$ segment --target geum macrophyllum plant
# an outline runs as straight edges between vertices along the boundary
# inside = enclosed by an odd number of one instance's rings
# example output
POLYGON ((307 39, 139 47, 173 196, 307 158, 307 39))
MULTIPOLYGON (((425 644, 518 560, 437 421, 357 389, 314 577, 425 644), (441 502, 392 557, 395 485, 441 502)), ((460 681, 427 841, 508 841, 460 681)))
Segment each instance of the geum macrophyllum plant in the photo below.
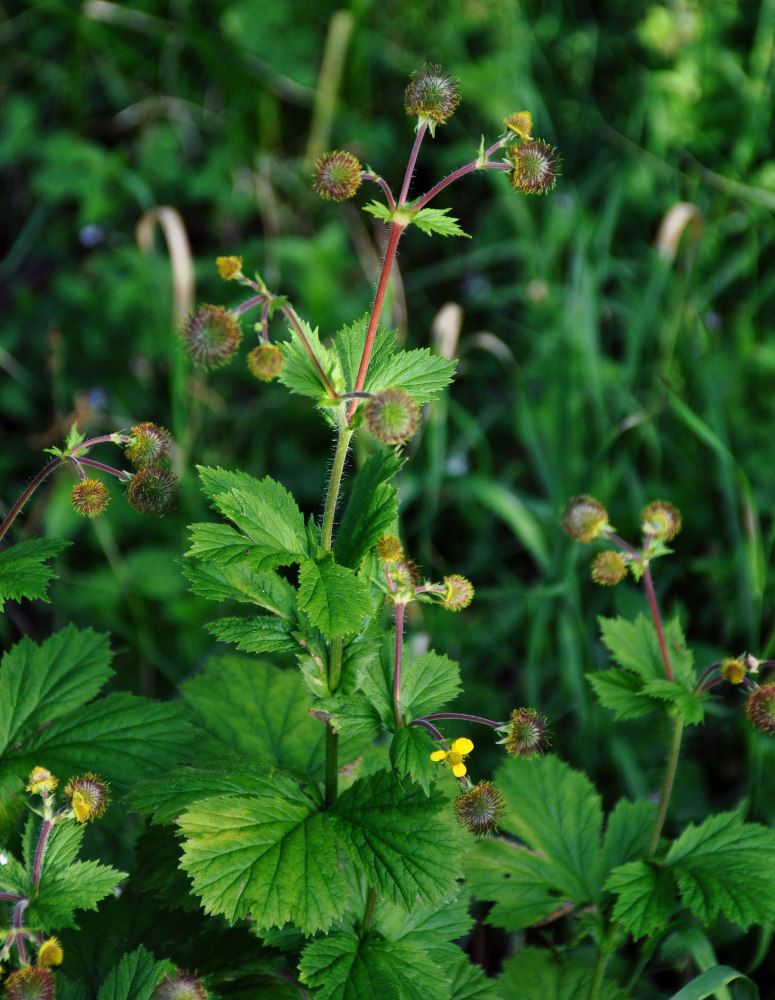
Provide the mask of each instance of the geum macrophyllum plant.
POLYGON ((277 379, 293 392, 310 397, 334 433, 335 445, 320 521, 303 515, 291 494, 278 482, 218 468, 200 468, 201 482, 215 510, 230 523, 193 524, 186 571, 195 594, 249 604, 252 615, 223 617, 207 626, 215 637, 242 651, 296 659, 297 672, 246 656, 216 656, 201 675, 184 685, 184 699, 209 737, 195 768, 180 768, 165 780, 143 783, 133 799, 136 808, 152 812, 156 822, 176 822, 182 841, 181 865, 208 913, 250 922, 252 931, 285 954, 277 972, 321 998, 366 995, 375 981, 389 997, 493 997, 492 984, 453 942, 471 928, 462 859, 472 839, 497 827, 501 796, 490 781, 472 782, 462 759, 474 746, 466 734, 449 741, 440 727, 480 724, 498 731, 510 753, 524 756, 546 749, 546 722, 535 711, 520 709, 506 723, 443 709, 460 691, 459 666, 433 650, 416 656, 404 639, 407 606, 414 602, 434 602, 458 613, 474 598, 471 582, 455 573, 438 582, 426 579, 399 542, 396 476, 405 462, 400 450, 421 426, 421 411, 452 379, 455 364, 424 349, 401 350, 379 320, 399 239, 414 226, 427 234, 464 235, 455 220, 429 204, 455 181, 478 170, 506 172, 515 188, 528 193, 548 191, 556 182, 557 158, 553 148, 532 139, 530 113, 511 114, 499 139, 417 199, 408 195, 422 141, 448 119, 460 99, 456 82, 434 65, 414 74, 406 91, 405 110, 416 119, 416 136, 397 197, 386 180, 342 150, 326 154, 314 166, 314 184, 321 197, 337 202, 353 196, 366 181, 380 187, 385 200, 365 207, 388 225, 387 246, 370 314, 339 331, 327 345, 286 299, 246 272, 238 255, 217 258, 220 276, 249 290, 248 299, 230 309, 208 303, 185 318, 180 333, 184 349, 196 366, 215 369, 233 357, 242 340, 241 320, 256 309, 258 344, 248 353, 247 366, 261 380, 277 379), (339 505, 346 462, 354 434, 368 435, 370 455, 355 472, 345 504, 339 505), (290 339, 274 334, 275 319, 283 318, 290 339), (506 160, 492 159, 503 148, 506 160))

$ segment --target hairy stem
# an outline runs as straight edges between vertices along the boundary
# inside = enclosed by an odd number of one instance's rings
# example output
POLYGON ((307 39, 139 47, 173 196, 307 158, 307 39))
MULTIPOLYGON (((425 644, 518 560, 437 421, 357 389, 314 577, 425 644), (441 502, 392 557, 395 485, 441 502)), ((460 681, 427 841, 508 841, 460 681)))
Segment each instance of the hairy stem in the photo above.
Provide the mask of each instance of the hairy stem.
POLYGON ((38 885, 40 878, 43 854, 44 853, 46 841, 54 824, 50 820, 46 820, 42 825, 38 840, 34 861, 32 876, 34 885, 38 885))
POLYGON ((643 577, 643 581, 650 607, 652 616, 657 634, 661 654, 667 679, 670 681, 674 681, 674 674, 670 660, 666 642, 660 613, 657 602, 650 570, 650 566, 646 565, 643 577))
POLYGON ((427 122, 422 122, 418 128, 413 146, 407 166, 401 191, 398 202, 399 207, 403 206, 406 202, 410 185, 420 146, 428 127, 427 122))
POLYGON ((684 721, 683 716, 679 714, 675 719, 672 739, 666 771, 654 826, 647 852, 647 857, 653 857, 657 851, 667 812, 678 764, 684 721))
POLYGON ((338 433, 337 442, 330 474, 325 503, 322 526, 322 544, 326 550, 331 551, 333 542, 333 527, 335 514, 345 462, 351 439, 354 432, 348 428, 341 428, 338 433))
POLYGON ((400 602, 396 604, 395 666, 393 692, 394 708, 396 721, 396 725, 400 727, 403 721, 402 711, 400 702, 401 696, 402 666, 402 655, 405 609, 405 604, 400 602))
POLYGON ((4 519, 0 527, 0 540, 3 537, 12 524, 24 505, 32 494, 45 479, 52 472, 65 461, 62 457, 57 457, 50 462, 36 475, 32 481, 26 488, 4 519))
POLYGON ((451 713, 443 712, 441 713, 432 713, 425 716, 420 719, 414 720, 419 722, 423 720, 432 721, 445 719, 467 721, 474 723, 481 724, 495 728, 499 728, 507 724, 506 723, 485 718, 467 713, 451 713))

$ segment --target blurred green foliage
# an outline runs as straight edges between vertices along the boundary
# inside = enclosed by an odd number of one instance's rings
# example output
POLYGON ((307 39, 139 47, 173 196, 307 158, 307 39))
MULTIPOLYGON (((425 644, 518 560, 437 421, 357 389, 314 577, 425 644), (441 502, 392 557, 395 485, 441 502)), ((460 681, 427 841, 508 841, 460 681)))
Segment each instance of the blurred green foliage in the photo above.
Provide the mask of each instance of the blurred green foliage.
MULTIPOLYGON (((0 215, 0 505, 7 509, 77 414, 91 434, 153 419, 175 434, 183 486, 180 510, 159 523, 139 518, 115 493, 108 517, 85 524, 70 511, 67 473, 35 496, 16 535, 58 534, 77 541, 60 559, 51 605, 17 606, 0 626, 4 643, 70 621, 112 631, 122 686, 164 695, 210 653, 203 603, 188 595, 176 563, 186 546, 185 524, 205 516, 192 465, 220 464, 283 480, 310 512, 319 512, 330 439, 322 423, 276 385, 258 386, 240 363, 203 378, 180 362, 174 337, 173 269, 161 234, 150 252, 141 251, 134 229, 144 214, 166 204, 178 213, 193 252, 196 301, 235 302, 214 269, 215 255, 237 252, 326 336, 367 310, 383 234, 373 218, 317 200, 309 180, 311 162, 325 148, 348 148, 396 185, 413 138, 401 101, 408 74, 428 60, 459 77, 463 101, 453 119, 423 149, 414 180, 418 193, 475 154, 481 133, 494 142, 506 114, 529 107, 538 134, 561 149, 564 175, 549 197, 528 199, 513 192, 504 177, 469 177, 444 198, 473 240, 433 242, 416 231, 403 242, 393 321, 414 346, 434 343, 433 320, 448 301, 460 305, 458 378, 448 398, 432 407, 401 484, 408 545, 430 575, 462 571, 477 585, 477 601, 455 620, 432 608, 410 626, 463 664, 468 710, 495 715, 504 703, 536 705, 553 720, 555 748, 617 795, 647 795, 661 767, 651 734, 632 723, 626 745, 594 702, 583 673, 605 662, 594 615, 634 610, 642 599, 631 582, 611 592, 592 588, 584 552, 562 535, 557 518, 568 497, 584 491, 598 496, 623 536, 636 530, 642 504, 659 496, 678 505, 685 518, 675 557, 659 564, 657 582, 666 612, 680 611, 701 660, 748 650, 761 657, 775 654, 772 440, 775 433, 775 272, 773 268, 775 165, 771 153, 775 0, 638 2, 411 0, 234 0, 226 5, 197 0, 37 0, 35 4, 0 3, 0 159, 3 211, 0 215)), ((775 821, 771 751, 748 734, 732 697, 718 719, 740 750, 733 760, 706 735, 689 744, 676 803, 688 812, 750 796, 756 819, 775 821)))

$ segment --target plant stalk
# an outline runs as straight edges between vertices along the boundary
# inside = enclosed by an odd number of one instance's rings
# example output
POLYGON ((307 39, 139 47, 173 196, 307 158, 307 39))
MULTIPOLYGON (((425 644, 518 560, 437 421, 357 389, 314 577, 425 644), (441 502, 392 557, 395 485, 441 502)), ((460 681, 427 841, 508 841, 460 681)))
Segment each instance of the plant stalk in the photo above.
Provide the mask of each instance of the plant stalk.
POLYGON ((684 717, 680 713, 675 720, 672 741, 656 819, 647 851, 647 857, 653 857, 657 852, 660 838, 666 817, 667 811, 677 769, 684 724, 684 717))
POLYGON ((393 695, 396 724, 399 728, 403 723, 403 718, 400 700, 401 696, 402 666, 402 655, 405 609, 405 603, 399 602, 396 606, 395 662, 393 695))

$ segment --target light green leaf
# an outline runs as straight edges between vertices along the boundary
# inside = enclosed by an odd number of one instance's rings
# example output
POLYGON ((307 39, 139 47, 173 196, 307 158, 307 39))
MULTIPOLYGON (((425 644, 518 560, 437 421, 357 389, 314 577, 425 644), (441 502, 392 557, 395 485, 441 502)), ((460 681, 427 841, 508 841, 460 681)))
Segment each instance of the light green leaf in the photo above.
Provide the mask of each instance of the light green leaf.
POLYGON ((53 931, 77 926, 73 914, 78 909, 95 910, 99 901, 112 893, 119 882, 126 878, 126 874, 93 861, 75 861, 64 867, 50 865, 41 875, 38 891, 32 899, 25 915, 26 925, 31 928, 38 928, 47 934, 53 931))
POLYGON ((337 563, 357 570, 364 557, 376 543, 380 536, 394 527, 398 509, 397 489, 389 483, 402 467, 405 460, 393 449, 382 449, 370 457, 357 473, 337 533, 334 545, 334 553, 337 563))
POLYGON ((328 715, 330 724, 335 732, 353 739, 360 739, 366 743, 372 740, 380 727, 380 718, 375 708, 366 696, 360 693, 350 695, 336 696, 320 699, 316 706, 328 715))
POLYGON ((427 794, 438 775, 438 764, 429 759, 431 754, 438 747, 426 730, 419 726, 406 726, 398 729, 394 735, 390 750, 391 763, 400 778, 406 778, 417 783, 427 794))
POLYGON ((0 550, 0 612, 6 600, 39 599, 48 601, 47 592, 50 581, 57 578, 53 570, 45 564, 47 560, 59 554, 70 542, 54 538, 38 538, 19 542, 11 547, 0 550))
POLYGON ((216 601, 231 599, 244 603, 250 603, 270 611, 280 617, 291 621, 295 621, 296 592, 290 583, 273 572, 257 573, 246 564, 223 566, 214 563, 196 562, 189 560, 183 565, 183 571, 191 583, 191 592, 216 601))
POLYGON ((301 564, 299 574, 298 604, 315 627, 319 628, 326 638, 331 639, 338 635, 351 635, 361 631, 363 618, 371 613, 373 609, 368 586, 350 570, 328 559, 319 563, 308 560, 301 564))
POLYGON ((644 800, 631 802, 625 799, 620 799, 607 819, 603 845, 603 858, 602 869, 605 875, 622 864, 643 857, 647 850, 657 813, 656 804, 644 800))
POLYGON ((132 953, 124 955, 121 960, 108 974, 100 989, 97 1000, 152 1000, 155 988, 165 975, 174 975, 177 971, 175 965, 168 961, 157 961, 152 953, 148 951, 141 945, 132 953))
POLYGON ((401 704, 410 718, 417 718, 440 710, 455 698, 461 690, 460 670, 458 664, 443 655, 429 651, 416 658, 407 658, 403 670, 401 693, 401 704))
MULTIPOLYGON (((283 352, 283 364, 278 380, 294 393, 304 395, 313 399, 319 404, 330 403, 330 397, 325 387, 317 366, 313 361, 297 330, 289 324, 291 339, 278 345, 283 352)), ((309 346, 323 371, 336 392, 344 392, 344 381, 335 350, 324 347, 319 338, 317 328, 313 329, 304 321, 300 319, 300 326, 309 346)))
POLYGON ((634 719, 647 714, 653 710, 654 704, 642 694, 643 680, 633 671, 615 668, 587 674, 587 679, 591 683, 602 706, 614 712, 616 720, 634 719))
POLYGON ((265 616, 258 616, 250 618, 239 618, 233 617, 219 619, 206 624, 206 629, 220 641, 234 643, 237 649, 243 652, 261 653, 272 652, 295 652, 299 650, 298 642, 293 637, 293 627, 275 617, 265 616))
POLYGON ((644 683, 642 687, 642 695, 667 703, 674 704, 683 716, 686 724, 700 724, 704 718, 704 702, 708 700, 707 694, 694 691, 691 687, 687 688, 677 681, 670 681, 665 678, 644 683))
POLYGON ((366 211, 385 222, 389 223, 393 220, 394 212, 387 205, 375 200, 364 205, 362 210, 366 211))
POLYGON ((444 236, 469 236, 458 224, 456 219, 448 217, 447 213, 452 209, 423 208, 413 212, 411 223, 416 225, 425 233, 429 235, 434 233, 444 236))
POLYGON ((256 930, 282 926, 290 920, 307 935, 329 928, 335 919, 343 915, 348 897, 338 862, 335 840, 329 816, 318 812, 312 802, 292 782, 278 783, 276 793, 237 798, 221 796, 190 806, 178 821, 185 840, 182 866, 192 878, 194 891, 202 897, 205 913, 223 914, 231 923, 250 914, 256 930))
POLYGON ((605 889, 619 895, 613 913, 614 919, 620 921, 628 932, 636 939, 648 935, 658 927, 665 926, 679 907, 672 874, 653 861, 640 860, 630 862, 616 868, 607 880, 605 889))
POLYGON ((600 618, 601 638, 616 663, 621 667, 634 672, 644 681, 663 679, 665 675, 665 668, 661 657, 657 635, 653 625, 642 613, 633 622, 623 618, 600 618))
POLYGON ((79 630, 69 624, 40 645, 25 637, 3 656, 0 666, 0 756, 10 744, 23 742, 41 725, 70 712, 94 698, 112 674, 110 663, 112 656, 106 635, 94 633, 91 629, 79 630))
POLYGON ((384 360, 376 359, 370 364, 368 377, 364 389, 374 393, 390 388, 399 388, 409 393, 417 404, 421 405, 436 398, 452 380, 457 363, 432 353, 426 348, 410 350, 397 350, 390 356, 385 355, 384 360))
MULTIPOLYGON (((589 996, 596 966, 586 958, 566 958, 560 953, 534 947, 525 947, 504 963, 504 971, 498 981, 501 996, 523 1000, 577 1000, 589 996)), ((630 996, 614 983, 602 983, 595 995, 601 1000, 630 1000, 630 996)))
POLYGON ((468 838, 455 819, 446 796, 435 789, 427 798, 420 788, 403 786, 392 772, 382 772, 357 781, 342 793, 331 813, 340 841, 357 868, 380 893, 411 911, 418 901, 423 905, 432 905, 456 898, 461 859, 468 838))
MULTIPOLYGON (((337 353, 344 376, 346 391, 350 392, 354 390, 362 356, 364 349, 369 320, 368 313, 350 326, 345 326, 336 334, 332 345, 337 353)), ((373 342, 365 387, 366 391, 371 391, 370 373, 388 363, 397 350, 396 332, 387 330, 379 324, 373 342)))

